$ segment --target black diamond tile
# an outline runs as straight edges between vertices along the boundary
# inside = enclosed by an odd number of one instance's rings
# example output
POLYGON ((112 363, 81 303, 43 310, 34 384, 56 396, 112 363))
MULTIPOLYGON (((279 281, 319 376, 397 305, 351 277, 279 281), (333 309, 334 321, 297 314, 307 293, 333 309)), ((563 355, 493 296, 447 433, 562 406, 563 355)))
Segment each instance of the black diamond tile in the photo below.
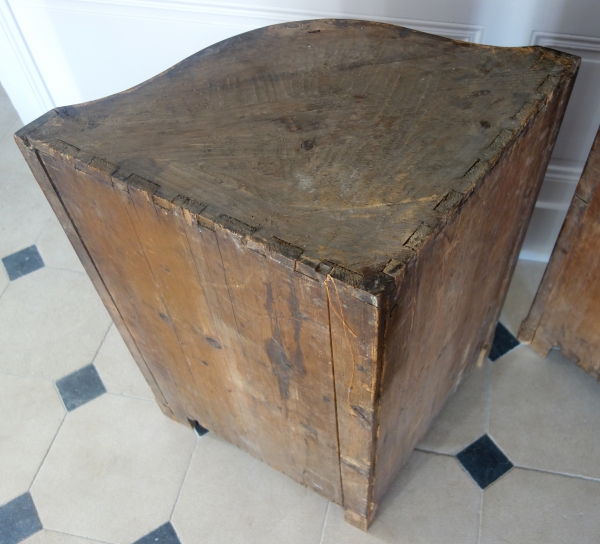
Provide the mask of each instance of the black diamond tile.
POLYGON ((158 528, 133 543, 135 544, 180 544, 180 541, 171 523, 167 522, 158 528))
POLYGON ((61 396, 67 411, 71 411, 105 393, 106 389, 94 365, 89 365, 72 373, 56 382, 57 388, 61 396))
POLYGON ((208 433, 210 431, 209 430, 200 425, 196 420, 193 427, 198 436, 200 437, 208 433))
POLYGON ((15 544, 22 541, 41 530, 42 526, 37 511, 30 494, 26 493, 0 507, 0 544, 15 544))
POLYGON ((489 355, 490 360, 494 361, 496 360, 506 353, 519 345, 520 343, 506 328, 502 323, 498 322, 492 346, 489 355))
POLYGON ((457 458, 462 465, 483 490, 513 467, 513 464, 487 435, 484 435, 457 454, 457 458))
POLYGON ((10 280, 12 281, 37 270, 44 267, 44 263, 35 245, 33 245, 3 258, 2 261, 6 270, 10 280))

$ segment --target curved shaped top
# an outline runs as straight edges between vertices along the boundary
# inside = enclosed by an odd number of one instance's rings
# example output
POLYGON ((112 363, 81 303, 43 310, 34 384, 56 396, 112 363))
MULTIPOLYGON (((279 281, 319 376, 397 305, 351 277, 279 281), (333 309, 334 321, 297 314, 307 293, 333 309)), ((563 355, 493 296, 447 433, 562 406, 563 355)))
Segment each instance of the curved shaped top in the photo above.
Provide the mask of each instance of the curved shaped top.
POLYGON ((254 235, 267 239, 273 236, 302 249, 309 258, 330 261, 361 275, 382 270, 388 262, 414 249, 493 164, 544 101, 577 66, 576 57, 540 48, 499 48, 459 42, 392 25, 361 21, 319 20, 270 26, 237 36, 203 50, 139 86, 101 100, 57 110, 58 114, 43 124, 26 129, 25 137, 33 143, 49 145, 59 140, 79 149, 87 158, 99 157, 118 167, 122 179, 133 174, 157 184, 169 199, 181 194, 207 206, 202 214, 213 219, 226 216, 256 229, 254 235))

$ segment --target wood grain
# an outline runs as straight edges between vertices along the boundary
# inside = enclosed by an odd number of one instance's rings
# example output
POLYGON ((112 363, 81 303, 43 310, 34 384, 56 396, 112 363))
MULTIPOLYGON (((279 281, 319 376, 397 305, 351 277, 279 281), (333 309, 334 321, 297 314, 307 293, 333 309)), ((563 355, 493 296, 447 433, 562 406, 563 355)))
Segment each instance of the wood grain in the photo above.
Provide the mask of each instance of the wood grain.
POLYGON ((564 84, 513 145, 506 147, 498 163, 484 178, 475 191, 435 239, 422 249, 420 257, 405 273, 390 303, 391 313, 386 333, 381 386, 381 403, 375 478, 374 503, 379 501, 447 398, 482 353, 487 354, 508 286, 558 131, 556 118, 562 118, 572 86, 564 84))
POLYGON ((600 343, 600 311, 597 306, 600 296, 598 268, 600 264, 599 240, 600 232, 600 195, 596 189, 600 180, 600 129, 596 137, 547 268, 528 316, 523 322, 519 331, 519 339, 524 342, 531 342, 531 347, 541 355, 545 357, 550 349, 557 347, 568 357, 593 376, 600 380, 600 358, 597 353, 600 343))
POLYGON ((208 205, 207 212, 217 217, 223 213, 255 228, 265 240, 274 235, 321 260, 329 260, 362 275, 380 270, 401 252, 404 244, 423 222, 434 228, 441 218, 434 208, 453 190, 463 194, 482 171, 481 154, 491 145, 514 139, 522 124, 517 114, 528 116, 526 106, 544 99, 538 89, 559 76, 571 62, 567 55, 538 48, 499 48, 462 43, 386 24, 359 21, 325 20, 274 25, 238 36, 205 49, 135 89, 95 102, 59 109, 59 114, 36 129, 27 137, 47 144, 57 138, 172 191, 208 205))
POLYGON ((445 400, 471 366, 487 354, 496 321, 579 64, 575 57, 541 48, 499 48, 462 43, 390 25, 360 21, 322 20, 282 24, 253 31, 209 47, 136 88, 90 103, 56 109, 17 133, 16 139, 166 414, 183 422, 197 422, 345 508, 346 521, 366 530, 389 484, 445 400))
POLYGON ((333 368, 335 378, 340 457, 340 463, 346 520, 366 530, 374 514, 371 501, 375 446, 375 434, 377 427, 377 401, 380 373, 380 352, 381 343, 379 337, 381 313, 378 308, 352 296, 352 289, 328 275, 326 286, 329 303, 332 344, 333 368))

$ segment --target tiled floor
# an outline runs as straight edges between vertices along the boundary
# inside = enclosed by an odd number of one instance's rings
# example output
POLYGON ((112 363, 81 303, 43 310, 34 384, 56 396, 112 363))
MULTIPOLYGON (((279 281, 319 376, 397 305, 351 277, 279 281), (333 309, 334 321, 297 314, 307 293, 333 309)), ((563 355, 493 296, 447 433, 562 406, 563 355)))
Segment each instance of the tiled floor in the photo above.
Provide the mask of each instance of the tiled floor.
POLYGON ((11 138, 21 123, 0 88, 0 311, 0 544, 83 544, 90 543, 236 544, 499 543, 600 543, 600 384, 555 352, 544 361, 525 346, 514 346, 512 335, 525 315, 544 268, 540 263, 520 262, 508 296, 492 358, 473 371, 454 394, 389 491, 368 534, 343 522, 343 510, 199 427, 197 433, 163 416, 11 138))

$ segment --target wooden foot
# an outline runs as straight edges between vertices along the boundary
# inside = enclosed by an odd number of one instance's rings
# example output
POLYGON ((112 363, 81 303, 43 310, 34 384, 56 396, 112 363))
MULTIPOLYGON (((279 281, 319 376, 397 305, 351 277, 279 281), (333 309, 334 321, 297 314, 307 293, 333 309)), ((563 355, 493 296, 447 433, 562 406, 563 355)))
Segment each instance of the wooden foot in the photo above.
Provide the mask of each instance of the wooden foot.
POLYGON ((548 355, 549 352, 554 346, 552 342, 548 341, 543 329, 540 325, 535 333, 535 334, 529 345, 529 347, 535 351, 539 355, 544 358, 548 355))
POLYGON ((171 407, 165 403, 160 401, 157 398, 157 403, 164 415, 184 425, 189 426, 190 424, 189 419, 181 412, 176 409, 171 407))
POLYGON ((371 513, 367 516, 354 512, 350 510, 346 509, 344 513, 344 518, 346 522, 354 526, 363 531, 367 531, 368 528, 372 522, 374 517, 377 506, 375 505, 371 508, 371 513))

